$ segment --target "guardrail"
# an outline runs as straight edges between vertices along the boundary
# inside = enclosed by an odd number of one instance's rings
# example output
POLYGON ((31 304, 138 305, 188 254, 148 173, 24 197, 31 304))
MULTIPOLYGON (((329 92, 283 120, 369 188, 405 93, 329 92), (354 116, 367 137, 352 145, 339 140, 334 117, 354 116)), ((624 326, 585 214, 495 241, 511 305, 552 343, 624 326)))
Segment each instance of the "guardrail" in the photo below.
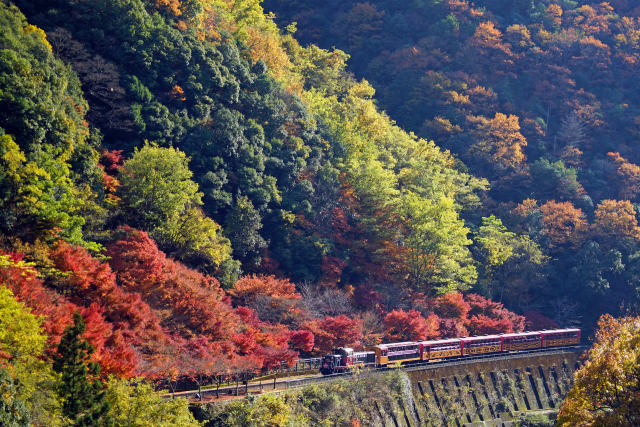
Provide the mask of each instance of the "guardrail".
MULTIPOLYGON (((237 381, 235 385, 211 389, 195 390, 179 392, 163 395, 165 399, 180 397, 200 399, 215 398, 227 396, 237 396, 276 390, 284 390, 302 387, 312 384, 316 384, 335 380, 340 378, 352 376, 354 372, 347 372, 317 377, 310 377, 277 381, 277 375, 270 381, 254 383, 245 382, 241 384, 237 381)), ((453 360, 445 360, 434 362, 416 362, 399 366, 406 371, 411 371, 437 369, 445 367, 471 364, 487 360, 509 360, 528 357, 535 355, 550 355, 581 351, 587 347, 581 346, 569 346, 551 349, 536 349, 514 353, 499 353, 480 355, 453 360)), ((381 372, 397 369, 397 366, 387 366, 365 370, 366 373, 381 372)))
POLYGON ((269 376, 274 374, 289 373, 293 373, 303 371, 308 371, 319 370, 323 358, 311 358, 307 359, 299 359, 294 366, 288 366, 285 362, 281 362, 280 366, 262 372, 256 377, 262 377, 269 376))

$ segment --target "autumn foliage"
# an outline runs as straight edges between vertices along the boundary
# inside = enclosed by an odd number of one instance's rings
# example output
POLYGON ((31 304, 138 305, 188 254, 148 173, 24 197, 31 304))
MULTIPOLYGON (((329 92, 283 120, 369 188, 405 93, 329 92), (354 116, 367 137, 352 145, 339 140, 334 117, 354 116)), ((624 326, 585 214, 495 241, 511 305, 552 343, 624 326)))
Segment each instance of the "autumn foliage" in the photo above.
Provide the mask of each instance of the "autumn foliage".
POLYGON ((326 316, 323 318, 310 321, 304 324, 304 328, 311 332, 315 336, 314 351, 318 354, 325 354, 338 347, 345 347, 360 348, 362 341, 362 322, 358 319, 351 319, 345 315, 334 316, 326 316))
POLYGON ((585 426, 608 425, 638 425, 640 419, 640 318, 636 317, 614 318, 609 315, 603 315, 598 323, 598 329, 593 347, 586 354, 586 361, 575 374, 575 381, 560 409, 557 425, 564 426, 581 425, 585 426))
POLYGON ((383 320, 385 328, 385 337, 387 342, 416 341, 439 338, 439 332, 438 328, 439 324, 437 315, 432 314, 425 319, 417 310, 410 310, 407 312, 399 309, 392 311, 385 316, 383 320))

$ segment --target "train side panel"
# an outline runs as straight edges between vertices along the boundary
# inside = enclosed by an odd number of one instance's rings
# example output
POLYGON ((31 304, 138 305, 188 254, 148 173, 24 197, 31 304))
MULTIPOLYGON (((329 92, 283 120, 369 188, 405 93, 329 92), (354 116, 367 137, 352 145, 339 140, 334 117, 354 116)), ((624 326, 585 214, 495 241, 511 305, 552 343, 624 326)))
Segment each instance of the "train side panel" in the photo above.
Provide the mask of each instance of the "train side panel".
POLYGON ((420 342, 421 360, 426 361, 431 361, 462 356, 462 344, 460 339, 449 339, 447 340, 433 340, 420 342))
POLYGON ((503 334, 503 351, 519 351, 531 349, 536 349, 542 347, 542 334, 539 332, 524 332, 522 333, 503 334))
POLYGON ((462 351, 464 356, 492 353, 496 353, 502 351, 502 337, 498 335, 491 335, 487 336, 473 337, 461 338, 460 340, 462 344, 462 351))
POLYGON ((378 366, 385 366, 391 363, 406 363, 421 360, 420 347, 419 343, 415 342, 404 342, 400 343, 380 344, 375 346, 367 347, 365 350, 375 352, 378 366))
POLYGON ((581 337, 581 331, 578 329, 566 329, 562 330, 542 331, 542 347, 549 347, 569 345, 576 345, 580 343, 581 337))

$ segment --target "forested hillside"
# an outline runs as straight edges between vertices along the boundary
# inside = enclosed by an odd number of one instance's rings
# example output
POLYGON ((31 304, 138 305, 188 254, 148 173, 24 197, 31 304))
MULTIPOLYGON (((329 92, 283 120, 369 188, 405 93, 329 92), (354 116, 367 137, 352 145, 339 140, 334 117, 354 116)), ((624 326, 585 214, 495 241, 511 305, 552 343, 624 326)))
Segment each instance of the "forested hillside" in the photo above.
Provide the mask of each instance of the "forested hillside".
MULTIPOLYGON (((516 2, 491 0, 475 2, 451 0, 396 2, 383 0, 327 2, 265 0, 265 8, 274 10, 283 26, 296 21, 301 42, 341 48, 351 55, 349 66, 357 76, 367 78, 377 91, 379 103, 401 126, 457 154, 472 174, 489 179, 491 189, 481 211, 482 215, 496 214, 512 232, 528 234, 548 258, 538 280, 517 281, 499 260, 484 266, 498 271, 488 273, 497 284, 479 281, 485 292, 515 309, 539 308, 562 323, 580 321, 591 324, 603 310, 618 313, 621 305, 627 309, 638 308, 637 274, 640 236, 637 221, 640 152, 637 148, 640 105, 637 94, 639 9, 632 1, 537 1, 516 2)), ((464 216, 468 224, 480 225, 477 217, 464 216)))
POLYGON ((193 422, 183 403, 162 403, 147 384, 128 379, 139 377, 170 387, 188 380, 197 385, 239 371, 258 371, 343 346, 518 331, 530 328, 593 324, 599 314, 635 308, 639 297, 636 271, 640 266, 640 234, 635 207, 640 171, 633 149, 635 117, 636 18, 622 18, 609 6, 554 5, 533 1, 524 9, 487 2, 483 10, 459 1, 339 3, 265 2, 278 16, 264 13, 260 0, 1 0, 0 5, 0 362, 0 382, 16 417, 40 425, 97 422, 131 425, 124 414, 134 395, 149 400, 140 421, 171 412, 169 425, 193 422))

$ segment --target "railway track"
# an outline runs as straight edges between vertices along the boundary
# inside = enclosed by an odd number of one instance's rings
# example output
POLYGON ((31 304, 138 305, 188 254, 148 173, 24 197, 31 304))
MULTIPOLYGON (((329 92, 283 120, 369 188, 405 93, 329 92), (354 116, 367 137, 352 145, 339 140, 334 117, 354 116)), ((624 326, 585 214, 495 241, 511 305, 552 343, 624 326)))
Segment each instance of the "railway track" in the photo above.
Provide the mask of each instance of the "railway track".
MULTIPOLYGON (((238 383, 234 385, 211 389, 191 390, 162 395, 166 399, 181 397, 194 401, 204 400, 209 401, 225 400, 251 394, 258 394, 266 392, 287 390, 335 380, 352 376, 354 372, 350 372, 321 376, 311 376, 302 378, 284 379, 279 380, 275 376, 273 381, 269 381, 254 383, 238 383)), ((579 352, 585 350, 586 346, 566 346, 549 349, 537 349, 506 353, 500 353, 471 356, 451 360, 447 359, 438 361, 408 363, 399 367, 406 371, 412 371, 438 369, 444 367, 466 365, 489 360, 510 360, 529 357, 533 355, 554 355, 579 352)), ((363 370, 359 372, 383 372, 399 368, 397 366, 387 366, 363 370)))

